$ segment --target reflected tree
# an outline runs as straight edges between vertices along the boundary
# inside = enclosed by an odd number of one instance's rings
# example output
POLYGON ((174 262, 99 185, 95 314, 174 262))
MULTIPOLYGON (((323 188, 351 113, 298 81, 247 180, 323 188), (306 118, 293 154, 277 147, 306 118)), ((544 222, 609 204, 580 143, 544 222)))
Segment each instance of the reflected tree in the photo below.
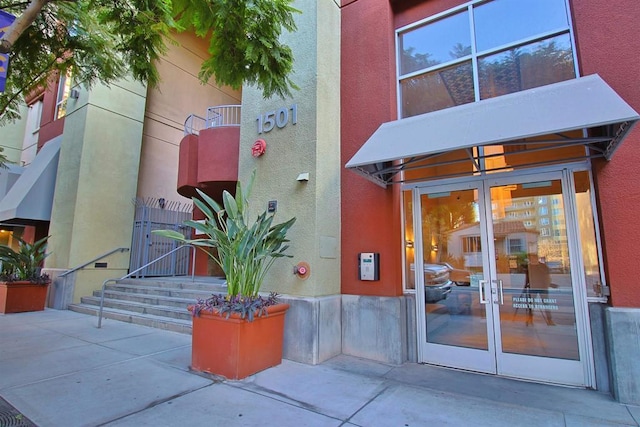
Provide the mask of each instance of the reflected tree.
POLYGON ((531 46, 511 49, 495 56, 479 60, 479 77, 481 97, 483 99, 499 96, 570 79, 575 77, 573 55, 570 46, 563 46, 554 39, 531 46))
POLYGON ((478 223, 476 204, 475 202, 461 202, 459 203, 440 203, 434 204, 422 203, 422 231, 425 248, 429 248, 432 244, 437 245, 438 251, 435 252, 435 259, 431 259, 432 262, 440 262, 450 258, 449 251, 449 239, 450 233, 465 225, 478 223))

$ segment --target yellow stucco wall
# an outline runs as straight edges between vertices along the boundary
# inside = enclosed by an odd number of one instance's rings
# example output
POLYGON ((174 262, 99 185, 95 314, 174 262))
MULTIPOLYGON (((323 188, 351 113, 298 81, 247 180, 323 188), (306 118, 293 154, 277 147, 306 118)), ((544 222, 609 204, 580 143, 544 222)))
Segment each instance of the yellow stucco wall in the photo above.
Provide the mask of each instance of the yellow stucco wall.
MULTIPOLYGON (((162 79, 158 87, 152 88, 124 79, 108 88, 99 85, 88 91, 81 87, 79 99, 70 102, 62 143, 50 230, 51 237, 49 247, 51 254, 46 263, 46 268, 73 268, 115 248, 131 246, 134 215, 133 198, 164 198, 168 201, 191 203, 176 192, 179 144, 182 137, 184 120, 191 113, 205 116, 207 107, 225 104, 240 104, 242 93, 226 88, 219 88, 212 84, 202 85, 197 78, 200 65, 207 55, 205 41, 189 34, 174 35, 177 45, 168 42, 168 53, 157 65, 162 79)), ((130 252, 115 254, 103 260, 109 267, 96 269, 91 265, 76 274, 74 302, 100 288, 104 280, 123 276, 128 272, 130 252)))
MULTIPOLYGON (((124 80, 108 87, 96 86, 89 92, 81 87, 81 97, 70 105, 71 111, 66 117, 49 232, 51 236, 49 247, 51 254, 46 263, 47 268, 72 268, 117 247, 129 247, 131 240, 133 213, 132 199, 136 194, 144 109, 146 97, 146 87, 136 82, 124 80)), ((82 280, 77 280, 74 295, 74 303, 100 286, 104 276, 117 277, 126 274, 128 266, 128 254, 119 254, 108 259, 108 270, 89 268, 81 273, 82 280)))
POLYGON ((294 34, 285 34, 282 39, 292 47, 295 57, 295 72, 292 78, 300 88, 290 99, 283 100, 279 98, 263 99, 260 91, 252 87, 244 87, 243 92, 242 121, 240 151, 240 179, 245 182, 255 168, 257 176, 251 201, 253 212, 265 210, 269 200, 278 200, 277 221, 281 222, 295 216, 297 221, 289 234, 292 258, 278 259, 266 279, 262 290, 302 296, 320 296, 340 293, 340 84, 339 80, 340 58, 340 12, 336 3, 313 0, 299 0, 293 5, 303 12, 296 16, 298 31, 294 34), (276 110, 289 108, 289 122, 284 126, 259 135, 257 131, 257 116, 276 110), (293 266, 300 261, 307 261, 311 267, 309 279, 299 280, 293 273, 293 266), (251 146, 259 137, 267 142, 267 152, 260 158, 251 157, 251 146), (297 104, 297 124, 291 124, 291 104, 297 104), (297 182, 298 174, 309 172, 309 182, 297 182))
POLYGON ((20 161, 28 113, 28 107, 24 104, 20 110, 21 118, 12 123, 9 123, 1 127, 0 142, 0 147, 3 149, 2 154, 7 158, 8 162, 21 165, 20 161))

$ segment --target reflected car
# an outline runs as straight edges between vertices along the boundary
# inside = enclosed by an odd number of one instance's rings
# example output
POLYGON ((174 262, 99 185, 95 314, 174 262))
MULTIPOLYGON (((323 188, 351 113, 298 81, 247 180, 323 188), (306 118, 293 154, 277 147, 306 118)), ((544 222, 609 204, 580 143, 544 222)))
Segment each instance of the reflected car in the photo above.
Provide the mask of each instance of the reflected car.
POLYGON ((446 299, 451 292, 453 283, 450 279, 450 272, 447 266, 436 264, 424 264, 425 284, 425 299, 426 303, 434 303, 446 299))
POLYGON ((450 280, 457 286, 470 286, 471 278, 471 272, 467 270, 462 269, 458 269, 449 264, 445 262, 441 262, 440 265, 445 266, 449 271, 450 280))

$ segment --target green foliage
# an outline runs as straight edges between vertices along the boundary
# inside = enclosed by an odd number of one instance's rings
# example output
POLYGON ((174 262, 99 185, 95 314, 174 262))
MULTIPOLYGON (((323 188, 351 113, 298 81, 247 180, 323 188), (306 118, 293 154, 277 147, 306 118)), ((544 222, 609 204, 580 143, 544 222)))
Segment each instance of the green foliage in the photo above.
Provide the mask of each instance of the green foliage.
POLYGON ((248 200, 255 177, 255 170, 245 190, 238 182, 235 197, 225 190, 223 194, 223 206, 219 205, 215 200, 198 190, 199 197, 193 199, 194 204, 203 212, 206 218, 204 222, 188 220, 184 224, 195 229, 198 234, 204 234, 208 238, 194 239, 187 239, 181 233, 171 230, 154 231, 156 234, 190 244, 203 249, 216 248, 217 251, 204 250, 221 268, 225 274, 227 282, 227 291, 229 296, 256 297, 267 273, 277 258, 292 257, 285 252, 288 248, 286 234, 295 222, 295 217, 279 224, 273 224, 274 215, 263 211, 252 224, 247 221, 248 200))
POLYGON ((209 51, 211 58, 203 62, 199 77, 203 82, 213 76, 218 82, 237 89, 244 83, 256 85, 262 89, 265 99, 275 94, 283 98, 290 95, 290 88, 298 89, 288 76, 293 69, 293 54, 290 48, 279 41, 283 29, 291 32, 297 30, 292 14, 300 12, 290 5, 292 0, 175 0, 174 4, 178 23, 182 28, 194 30, 196 34, 202 37, 209 37, 209 51))
MULTIPOLYGON (((283 29, 294 31, 293 13, 298 11, 290 6, 292 0, 80 0, 72 1, 48 0, 35 20, 17 40, 12 49, 5 93, 0 93, 0 124, 18 119, 20 103, 25 96, 36 88, 45 86, 53 70, 63 74, 72 68, 74 82, 90 87, 98 82, 108 85, 128 75, 153 87, 160 79, 155 64, 166 51, 166 43, 173 31, 194 30, 199 36, 209 38, 211 58, 203 62, 199 75, 203 83, 214 77, 219 83, 238 88, 244 83, 257 85, 266 97, 278 95, 283 97, 290 94, 290 88, 296 88, 289 76, 293 67, 293 56, 290 48, 278 41, 283 29)), ((28 3, 9 0, 0 0, 0 9, 17 16, 21 15, 28 3)))
POLYGON ((39 240, 32 244, 26 242, 18 237, 19 245, 19 250, 17 251, 6 245, 0 245, 0 260, 2 263, 2 275, 4 279, 15 280, 26 280, 43 283, 48 281, 48 277, 43 278, 40 274, 41 265, 44 260, 49 254, 46 253, 46 247, 49 236, 39 240))

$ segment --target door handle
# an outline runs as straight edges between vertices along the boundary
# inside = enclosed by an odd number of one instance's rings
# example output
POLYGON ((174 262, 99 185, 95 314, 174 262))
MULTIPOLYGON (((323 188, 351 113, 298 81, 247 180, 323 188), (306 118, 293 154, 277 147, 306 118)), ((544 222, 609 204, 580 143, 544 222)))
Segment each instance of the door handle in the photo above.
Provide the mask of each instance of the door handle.
POLYGON ((479 291, 480 303, 483 304, 488 304, 488 300, 487 300, 485 295, 486 291, 485 286, 488 282, 487 280, 479 280, 479 291))
POLYGON ((504 282, 500 279, 497 279, 497 280, 492 281, 498 284, 500 303, 502 305, 504 305, 503 283, 504 282))

